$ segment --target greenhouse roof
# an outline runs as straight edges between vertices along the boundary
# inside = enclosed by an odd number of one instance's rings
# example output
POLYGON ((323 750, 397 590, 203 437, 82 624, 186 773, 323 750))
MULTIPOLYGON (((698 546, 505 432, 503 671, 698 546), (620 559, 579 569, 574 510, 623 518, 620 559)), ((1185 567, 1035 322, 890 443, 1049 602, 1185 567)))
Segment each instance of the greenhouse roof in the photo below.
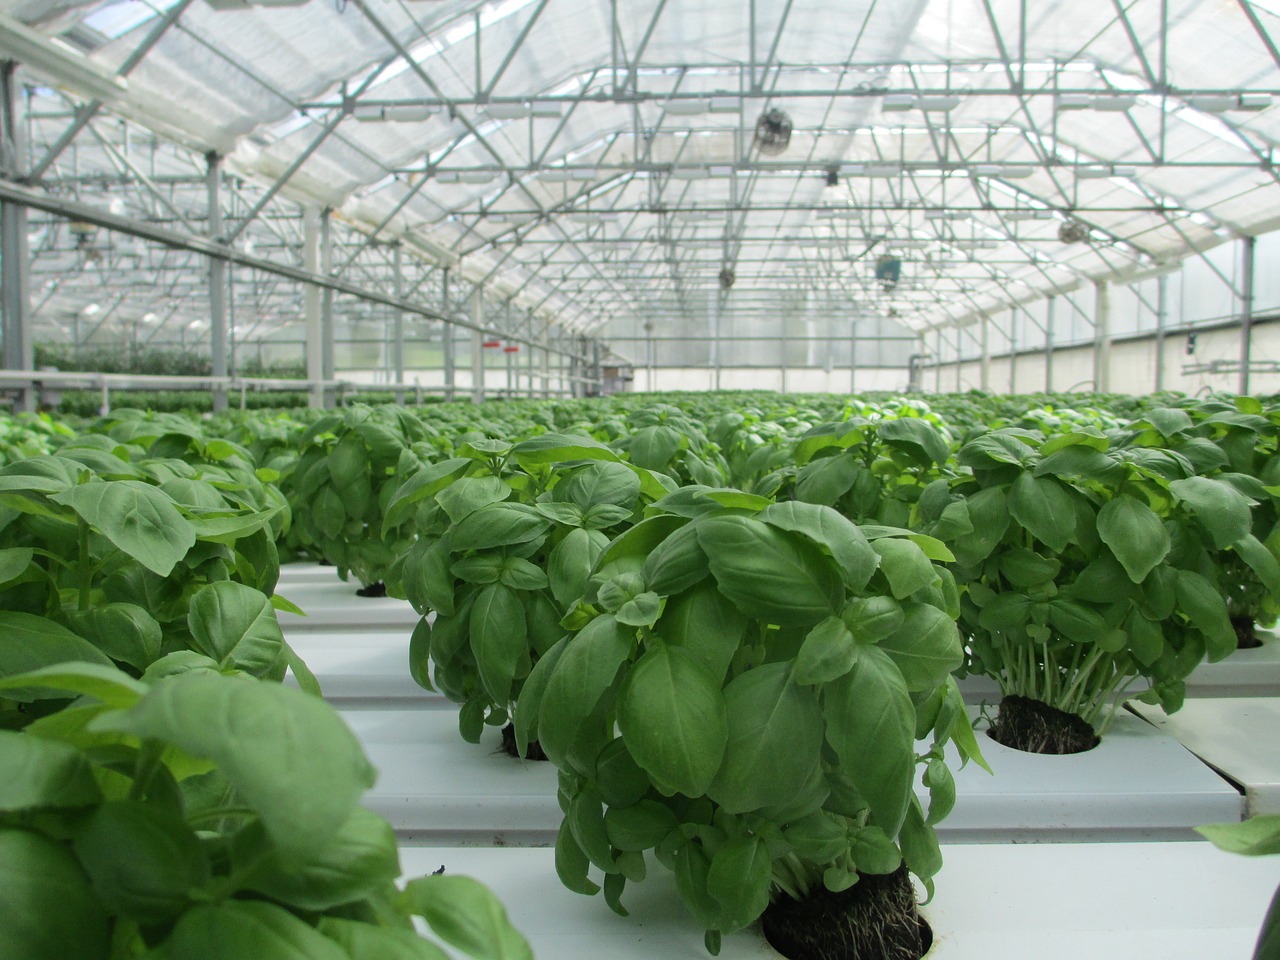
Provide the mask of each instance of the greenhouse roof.
MULTIPOLYGON (((837 5, 809 0, 582 2, 578 0, 360 0, 260 5, 237 0, 0 0, 0 47, 74 103, 102 97, 106 110, 194 153, 214 152, 257 190, 327 207, 367 238, 394 241, 525 307, 552 308, 564 327, 593 335, 660 321, 695 333, 725 321, 820 307, 852 318, 892 316, 913 329, 953 324, 1093 281, 1149 275, 1229 240, 1280 226, 1280 179, 1273 154, 1280 135, 1280 1, 1263 0, 848 0, 837 5), (48 56, 24 56, 22 24, 60 45, 48 56), (756 135, 768 118, 773 141, 756 135)), ((155 184, 191 180, 199 197, 198 170, 161 157, 147 172, 155 184)), ((54 191, 75 172, 62 157, 41 172, 40 184, 54 191)), ((37 119, 31 135, 45 144, 56 141, 65 120, 37 119)))

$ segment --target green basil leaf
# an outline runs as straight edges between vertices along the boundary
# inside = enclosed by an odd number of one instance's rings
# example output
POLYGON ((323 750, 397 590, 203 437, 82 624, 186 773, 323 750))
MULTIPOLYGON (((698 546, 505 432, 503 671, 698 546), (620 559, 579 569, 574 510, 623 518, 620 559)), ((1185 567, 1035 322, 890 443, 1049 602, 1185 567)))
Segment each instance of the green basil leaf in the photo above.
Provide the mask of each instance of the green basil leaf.
POLYGON ((1009 489, 1007 502, 1010 515, 1036 538, 1056 552, 1061 553, 1073 537, 1076 520, 1076 514, 1072 494, 1068 487, 1054 477, 1038 477, 1030 473, 1021 473, 1009 489))
POLYGON ((472 607, 470 621, 470 640, 482 683, 495 704, 504 705, 510 700, 512 687, 522 656, 528 655, 528 637, 524 608, 516 594, 509 588, 501 584, 490 584, 480 590, 472 607))
POLYGON ((772 526, 804 535, 834 558, 847 585, 854 591, 863 590, 881 561, 859 528, 835 510, 810 503, 792 501, 774 504, 762 510, 757 518, 772 526))
POLYGON ((557 602, 566 609, 583 596, 589 575, 604 547, 597 538, 601 535, 579 528, 570 531, 551 551, 547 563, 547 571, 550 589, 557 602))
POLYGON ((1120 494, 1105 504, 1098 512, 1097 527, 1100 538, 1112 551, 1123 566, 1130 580, 1135 583, 1141 583, 1152 569, 1164 559, 1170 548, 1170 538, 1160 519, 1146 504, 1127 494, 1120 494))
POLYGON ((103 799, 91 766, 81 752, 68 744, 39 736, 0 729, 0 811, 19 811, 46 808, 87 807, 103 799))
POLYGON ((195 544, 196 536, 191 523, 181 515, 172 500, 155 487, 140 481, 118 481, 80 484, 49 498, 71 508, 87 523, 99 530, 112 544, 150 570, 161 576, 168 576, 174 567, 195 544))
POLYGON ((0 828, 0 930, 4 931, 5 952, 8 957, 38 960, 99 960, 109 954, 110 928, 107 912, 92 892, 88 879, 67 845, 26 830, 0 828))
POLYGON ((409 881, 404 890, 403 899, 413 913, 424 918, 434 933, 449 944, 481 960, 533 960, 533 954, 527 942, 511 924, 503 906, 488 888, 472 878, 454 875, 432 875, 409 881))
POLYGON ((852 667, 858 653, 857 644, 845 621, 838 617, 830 617, 820 622, 806 635, 794 662, 795 681, 800 684, 815 684, 828 682, 848 672, 852 667))
POLYGON ((129 708, 149 690, 148 686, 116 668, 93 662, 68 661, 5 678, 0 681, 0 687, 10 698, 18 696, 10 690, 35 689, 55 691, 58 696, 81 695, 93 697, 109 707, 118 708, 129 708))
POLYGON ((558 500, 571 502, 584 512, 597 505, 608 504, 626 508, 630 512, 641 492, 641 481, 638 475, 625 464, 601 461, 575 469, 555 486, 554 493, 558 500))
POLYGON ((176 745, 191 755, 215 761, 244 802, 258 813, 274 843, 288 855, 313 849, 316 837, 330 834, 346 822, 363 792, 373 784, 374 772, 349 728, 329 705, 302 692, 267 682, 195 671, 158 682, 132 709, 101 716, 93 728, 127 733, 176 745), (245 737, 244 730, 271 731, 273 736, 245 737))
POLYGON ((258 823, 247 827, 234 839, 235 856, 248 860, 249 866, 238 874, 242 888, 263 894, 273 900, 303 910, 326 910, 375 895, 400 875, 400 867, 396 836, 389 823, 373 812, 357 806, 345 823, 332 833, 316 838, 311 848, 303 853, 285 857, 271 849, 270 841, 258 823))
POLYGON ((809 626, 838 611, 844 589, 839 570, 833 561, 805 538, 779 530, 753 518, 738 516, 712 516, 697 520, 698 538, 721 592, 750 617, 781 626, 809 626))
POLYGON ((719 769, 728 738, 726 704, 717 681, 697 659, 679 647, 658 643, 651 647, 631 668, 619 692, 616 721, 628 748, 638 764, 649 773, 660 790, 695 797, 705 793, 719 769))
POLYGON ((944 682, 947 676, 961 665, 965 656, 955 622, 942 610, 929 604, 912 603, 906 609, 904 622, 896 631, 878 642, 879 648, 888 652, 900 671, 910 691, 925 690, 944 682))
POLYGON ((483 550, 496 547, 527 543, 537 540, 545 535, 551 523, 531 507, 513 503, 495 503, 478 509, 463 518, 451 531, 451 541, 468 549, 483 550))
POLYGON ((796 495, 802 502, 830 507, 852 488, 863 467, 848 453, 837 453, 813 460, 801 468, 796 475, 796 495))
MULTIPOLYGON (((87 641, 54 622, 31 614, 0 610, 0 634, 6 641, 0 644, 0 678, 8 678, 57 664, 72 662, 87 662, 110 668, 114 666, 108 657, 87 641)), ((32 687, 15 689, 10 688, 6 694, 8 698, 23 701, 63 697, 64 693, 51 691, 47 688, 32 687)))
POLYGON ((1253 856, 1280 854, 1280 814, 1261 814, 1239 823, 1211 824, 1195 828, 1197 832, 1220 848, 1232 853, 1253 856))
POLYGON ((1197 476, 1181 480, 1174 480, 1169 485, 1170 491, 1198 517, 1211 536, 1216 547, 1224 549, 1249 534, 1251 526, 1250 500, 1230 485, 1218 480, 1197 476))
POLYGON ((1177 570, 1176 591, 1178 607, 1204 635, 1209 659, 1216 662, 1234 651, 1237 645, 1234 629, 1231 625, 1225 602, 1220 592, 1205 578, 1199 574, 1188 570, 1177 570))
POLYGON ((766 844, 758 837, 739 837, 728 841, 717 849, 712 858, 707 876, 707 890, 720 904, 727 920, 721 932, 727 932, 747 926, 756 920, 769 905, 772 876, 772 861, 766 844))
POLYGON ((560 826, 555 846, 554 861, 557 874, 563 885, 572 892, 590 896, 600 891, 600 886, 589 879, 590 862, 573 834, 571 827, 567 819, 560 826))
POLYGON ((222 581, 204 586, 193 595, 187 620, 196 650, 218 661, 223 668, 234 667, 256 676, 264 676, 280 660, 284 640, 270 600, 258 590, 233 581, 222 581))
POLYGON ((706 580, 690 590, 670 599, 656 628, 658 635, 671 644, 681 647, 706 666, 714 677, 722 680, 740 646, 748 623, 747 619, 728 598, 721 594, 712 580, 706 580))
POLYGON ((626 807, 611 807, 605 814, 606 829, 609 841, 614 847, 624 851, 641 851, 657 847, 680 823, 668 807, 654 800, 645 799, 626 807))
POLYGON ((617 461, 621 459, 615 452, 605 445, 591 438, 554 433, 546 433, 515 444, 511 450, 511 455, 524 466, 579 460, 594 460, 617 461))
POLYGON ((699 583, 709 575, 708 561, 698 541, 697 524, 688 524, 676 529, 651 551, 643 563, 642 574, 648 589, 664 596, 670 596, 684 592, 699 583))
POLYGON ((373 925, 369 923, 330 916, 322 916, 319 921, 317 929, 344 949, 351 958, 369 958, 379 960, 450 960, 449 956, 435 944, 421 937, 413 930, 373 925))
POLYGON ((611 737, 606 735, 599 714, 601 707, 607 704, 606 696, 612 689, 620 667, 631 653, 636 631, 619 624, 611 614, 596 618, 568 642, 547 682, 537 722, 537 738, 547 755, 560 766, 573 760, 589 774, 600 751, 611 737))
POLYGON ((211 872, 208 857, 194 831, 177 811, 158 805, 124 800, 105 803, 92 811, 76 828, 72 848, 89 877, 95 894, 112 911, 143 923, 160 923, 174 918, 190 905, 189 895, 208 881, 211 872))
POLYGON ((531 592, 543 589, 549 586, 547 574, 543 572, 542 568, 520 557, 508 557, 503 563, 500 575, 500 582, 511 589, 531 592))
POLYGON ((12 547, 0 549, 0 584, 5 584, 14 580, 25 572, 31 564, 34 554, 31 548, 12 547))
POLYGON ((436 501, 444 511, 452 523, 458 523, 478 509, 507 499, 512 492, 511 488, 498 477, 461 477, 435 495, 436 501))
POLYGON ((1236 553, 1253 571, 1268 590, 1274 595, 1280 595, 1280 564, 1273 553, 1251 534, 1241 538, 1231 545, 1236 553))
POLYGON ((908 802, 912 795, 915 713, 903 675, 888 653, 874 645, 863 649, 852 671, 829 684, 823 690, 822 709, 826 724, 826 739, 871 809, 875 824, 891 836, 896 836, 906 816, 908 802))
POLYGON ((632 464, 645 469, 659 471, 666 470, 675 456, 686 441, 680 432, 671 427, 663 425, 654 425, 641 428, 632 435, 628 449, 628 459, 632 464))
POLYGON ((931 584, 938 577, 932 563, 918 545, 907 539, 879 538, 872 541, 870 545, 880 559, 879 569, 887 581, 894 597, 900 600, 931 584))
POLYGON ((728 734, 719 768, 705 793, 727 813, 748 813, 763 807, 782 805, 794 798, 798 785, 806 782, 820 761, 823 738, 823 716, 815 692, 792 681, 792 663, 769 663, 742 673, 725 687, 723 695, 728 734))
POLYGON ((283 908, 263 901, 227 900, 219 903, 198 905, 181 916, 162 946, 153 951, 157 960, 244 960, 247 956, 259 960, 350 960, 344 950, 304 921, 283 908))

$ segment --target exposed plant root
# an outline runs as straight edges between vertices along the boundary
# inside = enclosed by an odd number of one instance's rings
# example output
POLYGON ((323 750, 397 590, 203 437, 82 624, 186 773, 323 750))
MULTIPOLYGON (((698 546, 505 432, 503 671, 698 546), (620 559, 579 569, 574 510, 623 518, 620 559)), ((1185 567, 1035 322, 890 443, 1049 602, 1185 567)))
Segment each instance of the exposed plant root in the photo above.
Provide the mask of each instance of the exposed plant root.
POLYGON ((1084 752, 1097 746, 1100 741, 1090 724, 1080 717, 1034 699, 1018 695, 1009 695, 1002 699, 997 715, 988 732, 993 739, 1006 746, 1027 752, 1046 754, 1068 754, 1084 752))
POLYGON ((914 888, 904 864, 894 873, 883 875, 860 874, 860 879, 853 887, 839 893, 823 890, 800 902, 787 897, 772 903, 762 916, 765 938, 775 950, 791 960, 919 960, 932 944, 932 932, 918 913, 914 888))

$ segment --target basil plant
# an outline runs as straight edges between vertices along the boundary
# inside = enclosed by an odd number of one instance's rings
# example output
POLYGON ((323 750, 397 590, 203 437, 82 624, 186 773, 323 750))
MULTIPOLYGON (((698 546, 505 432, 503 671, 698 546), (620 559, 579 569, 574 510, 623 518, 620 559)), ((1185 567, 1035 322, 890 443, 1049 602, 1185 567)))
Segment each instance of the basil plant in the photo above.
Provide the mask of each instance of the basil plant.
MULTIPOLYGON (((195 466, 180 458, 146 457, 133 461, 128 447, 99 435, 80 438, 57 454, 28 458, 0 468, 0 621, 10 641, 0 646, 0 669, 31 669, 69 658, 120 667, 137 677, 166 655, 180 653, 203 656, 216 665, 279 680, 291 664, 309 686, 311 676, 284 640, 275 618, 275 607, 289 604, 270 597, 278 572, 274 531, 287 510, 277 490, 266 491, 250 469, 230 463, 240 455, 229 451, 220 464, 195 466)), ((19 721, 11 700, 0 693, 0 727, 19 721)), ((213 441, 203 450, 209 458, 221 453, 213 441)))
MULTIPOLYGON (((1280 556, 1280 410, 1267 408, 1255 397, 1236 397, 1229 400, 1210 399, 1183 408, 1162 408, 1149 411, 1130 425, 1125 442, 1138 446, 1170 449, 1187 458, 1198 474, 1230 483, 1250 501, 1251 531, 1277 561, 1280 556)), ((1253 562, 1246 561, 1237 548, 1220 549, 1215 558, 1221 572, 1220 582, 1240 648, 1259 646, 1254 624, 1274 625, 1280 613, 1280 564, 1268 563, 1258 551, 1253 562)))
POLYGON ((0 734, 0 925, 5 957, 111 960, 139 957, 161 960, 307 957, 311 960, 349 960, 353 957, 448 957, 439 943, 416 932, 413 918, 423 917, 438 939, 482 960, 531 960, 532 952, 491 893, 469 877, 446 875, 413 879, 401 891, 397 840, 388 822, 358 805, 375 776, 355 738, 334 710, 317 697, 174 654, 138 679, 99 663, 66 661, 21 674, 0 669, 0 694, 23 702, 46 697, 71 706, 0 734))
POLYGON ((955 787, 942 748, 953 737, 964 758, 980 755, 952 671, 962 660, 954 582, 940 561, 950 556, 937 540, 892 528, 860 528, 829 507, 694 486, 681 489, 654 505, 648 517, 612 541, 597 559, 582 600, 565 620, 576 629, 544 653, 525 682, 514 720, 518 744, 536 738, 560 772, 560 802, 565 815, 556 846, 556 870, 569 889, 589 894, 601 889, 589 872, 600 870, 605 898, 621 914, 624 885, 646 877, 646 851, 674 873, 683 903, 707 930, 707 947, 717 953, 722 935, 746 927, 776 902, 803 901, 850 888, 868 876, 913 872, 929 885, 942 862, 933 826, 952 808, 955 787), (926 806, 912 788, 919 778, 929 792, 926 806))
POLYGON ((1117 446, 1100 431, 1083 429, 1046 439, 1041 433, 1008 428, 972 436, 959 450, 958 460, 970 475, 932 484, 919 499, 922 528, 948 542, 956 556, 955 572, 962 587, 961 625, 969 643, 968 669, 997 679, 1005 700, 992 734, 1010 745, 1045 752, 1074 752, 1089 748, 1130 689, 1142 678, 1150 688, 1141 696, 1173 713, 1182 703, 1187 675, 1203 660, 1224 658, 1236 645, 1219 579, 1218 554, 1228 551, 1269 579, 1276 574, 1274 557, 1251 533, 1249 499, 1227 481, 1197 475, 1187 457, 1168 449, 1117 446), (1036 717, 1005 729, 1005 706, 1036 717), (1057 726, 1059 721, 1072 731, 1060 736, 1041 725, 1057 726))
POLYGON ((885 523, 904 527, 910 525, 913 506, 925 485, 944 474, 949 465, 950 437, 945 428, 915 415, 873 420, 860 417, 820 424, 805 432, 794 444, 792 464, 757 482, 755 491, 832 507, 856 523, 885 523))
POLYGON ((393 405, 352 407, 317 419, 301 437, 301 452, 289 476, 288 494, 295 513, 296 545, 333 564, 343 580, 354 573, 364 595, 384 595, 387 572, 394 561, 412 542, 413 532, 411 525, 385 523, 387 507, 406 477, 434 458, 435 450, 426 442, 434 431, 406 409, 393 405))
POLYGON ((565 634, 560 622, 566 611, 582 596, 590 569, 613 535, 630 526, 644 504, 668 492, 652 474, 625 463, 607 447, 589 438, 546 434, 515 445, 498 440, 477 439, 458 447, 458 456, 432 465, 410 479, 392 500, 389 523, 412 511, 420 538, 403 556, 397 575, 407 598, 423 616, 410 639, 410 666, 416 682, 461 704, 460 731, 466 740, 478 743, 485 725, 504 726, 534 663, 565 634))

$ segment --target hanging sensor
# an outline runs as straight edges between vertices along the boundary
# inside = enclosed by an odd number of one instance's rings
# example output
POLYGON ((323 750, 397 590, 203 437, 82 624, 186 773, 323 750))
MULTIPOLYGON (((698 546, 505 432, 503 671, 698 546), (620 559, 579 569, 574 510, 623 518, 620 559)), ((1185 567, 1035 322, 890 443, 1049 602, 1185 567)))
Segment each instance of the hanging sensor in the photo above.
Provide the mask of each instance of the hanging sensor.
POLYGON ((1195 332, 1189 332, 1186 339, 1185 352, 1188 355, 1193 355, 1196 351, 1196 344, 1197 336, 1195 332))

